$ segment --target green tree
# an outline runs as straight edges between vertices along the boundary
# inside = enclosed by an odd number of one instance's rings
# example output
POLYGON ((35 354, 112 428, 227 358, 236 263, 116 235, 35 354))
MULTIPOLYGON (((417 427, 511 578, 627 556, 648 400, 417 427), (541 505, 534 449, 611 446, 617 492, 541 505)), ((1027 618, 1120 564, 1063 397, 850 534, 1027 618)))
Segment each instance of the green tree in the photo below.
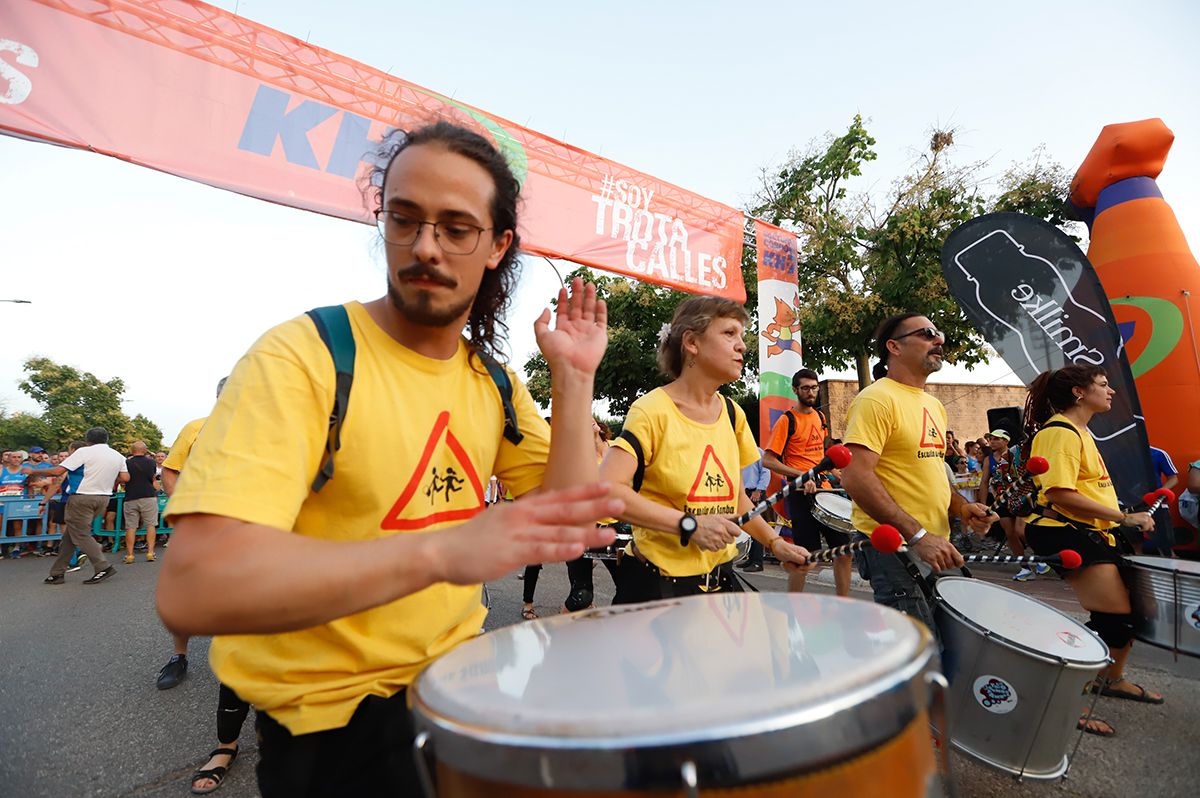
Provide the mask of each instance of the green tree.
POLYGON ((7 414, 0 410, 0 449, 9 450, 23 449, 27 451, 36 445, 50 448, 55 444, 49 428, 39 416, 25 413, 7 414))
MULTIPOLYGON (((567 276, 567 283, 576 276, 596 285, 597 295, 606 301, 608 309, 609 342, 607 351, 596 375, 595 398, 608 401, 610 415, 623 417, 634 400, 651 389, 669 381, 658 371, 656 359, 659 331, 671 320, 675 307, 691 295, 649 283, 581 268, 567 276)), ((743 256, 741 266, 747 290, 747 310, 752 317, 746 333, 745 367, 742 380, 723 387, 722 392, 736 398, 751 393, 757 375, 758 357, 756 334, 757 279, 753 251, 748 258, 743 256)), ((541 353, 531 357, 524 365, 528 387, 535 401, 544 406, 550 406, 550 373, 541 353)))
POLYGON ((986 344, 952 298, 940 270, 940 250, 947 236, 959 225, 990 210, 1019 211, 1063 225, 1062 202, 1068 184, 1065 172, 1042 154, 1010 168, 999 181, 999 196, 987 196, 986 161, 957 165, 948 157, 954 145, 954 131, 935 129, 925 150, 882 196, 850 192, 848 182, 862 175, 863 165, 876 159, 875 144, 860 116, 855 116, 846 132, 793 156, 775 173, 766 172, 752 213, 799 235, 799 283, 805 364, 819 371, 856 365, 861 388, 870 383, 870 340, 875 327, 881 319, 900 312, 921 312, 947 333, 946 360, 972 366, 989 356, 986 344))
POLYGON ((20 389, 41 405, 44 410, 38 419, 44 426, 48 440, 46 444, 63 449, 72 440, 82 439, 88 428, 100 426, 108 430, 112 447, 125 451, 134 440, 143 440, 153 449, 161 448, 162 432, 154 423, 140 414, 131 420, 120 408, 125 386, 120 378, 102 381, 92 373, 54 362, 47 358, 36 357, 26 360, 23 365, 27 376, 19 385, 20 389))

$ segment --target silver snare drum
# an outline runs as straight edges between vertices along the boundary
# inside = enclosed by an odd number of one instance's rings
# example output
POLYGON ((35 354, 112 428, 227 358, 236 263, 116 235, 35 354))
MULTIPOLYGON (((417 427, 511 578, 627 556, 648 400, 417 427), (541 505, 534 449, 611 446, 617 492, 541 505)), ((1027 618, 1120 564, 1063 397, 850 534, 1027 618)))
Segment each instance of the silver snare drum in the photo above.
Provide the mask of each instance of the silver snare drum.
POLYGON ((1145 556, 1131 556, 1126 558, 1126 573, 1134 617, 1135 635, 1141 641, 1179 653, 1200 657, 1200 562, 1145 556))
POLYGON ((425 794, 459 798, 568 798, 573 795, 638 796, 732 794, 750 798, 761 795, 810 795, 836 774, 843 795, 867 795, 880 789, 880 772, 888 774, 887 794, 896 798, 923 798, 936 774, 927 707, 945 704, 935 645, 924 626, 893 610, 866 602, 811 594, 722 593, 576 612, 502 628, 460 645, 425 668, 408 691, 425 794))
POLYGON ((990 766, 1023 778, 1052 779, 1064 775, 1069 765, 1067 751, 1086 701, 1085 688, 1109 662, 1109 648, 1087 627, 1043 603, 1005 587, 962 577, 943 577, 934 582, 935 618, 944 645, 943 660, 951 686, 952 744, 962 752, 990 766))
POLYGON ((633 541, 633 536, 631 532, 623 532, 622 529, 628 529, 628 527, 617 527, 616 537, 613 543, 605 547, 599 547, 585 550, 583 557, 595 560, 615 560, 619 559, 618 553, 626 548, 633 541))
POLYGON ((852 502, 847 498, 835 493, 816 493, 814 497, 811 513, 815 519, 830 529, 852 534, 855 530, 851 520, 852 502))

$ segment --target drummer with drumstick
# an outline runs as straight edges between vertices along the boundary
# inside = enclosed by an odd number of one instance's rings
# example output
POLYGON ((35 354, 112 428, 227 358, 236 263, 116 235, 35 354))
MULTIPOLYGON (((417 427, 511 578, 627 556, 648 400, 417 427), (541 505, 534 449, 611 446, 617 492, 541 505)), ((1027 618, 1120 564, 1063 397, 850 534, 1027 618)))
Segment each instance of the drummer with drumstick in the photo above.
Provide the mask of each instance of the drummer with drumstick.
MULTIPOLYGON (((914 555, 936 572, 961 567, 964 559, 950 541, 949 515, 954 514, 982 535, 998 517, 984 505, 969 501, 952 490, 944 466, 947 418, 943 404, 924 390, 928 376, 942 368, 944 336, 924 314, 906 313, 885 319, 876 330, 875 347, 879 361, 872 370, 877 381, 856 395, 848 411, 845 443, 854 457, 843 470, 843 484, 853 500, 852 522, 858 531, 868 535, 879 523, 895 526, 914 555)), ((923 621, 933 631, 935 627, 925 588, 911 572, 918 565, 900 560, 909 554, 885 554, 869 547, 863 548, 876 603, 892 607, 923 621)))
MULTIPOLYGON (((1122 559, 1113 530, 1119 525, 1132 526, 1144 532, 1154 529, 1154 521, 1147 512, 1125 513, 1120 509, 1112 480, 1087 426, 1095 414, 1109 411, 1114 392, 1102 367, 1073 365, 1040 374, 1030 385, 1025 411, 1026 438, 1030 456, 1046 458, 1050 469, 1034 478, 1039 491, 1034 513, 1026 518, 1026 542, 1038 555, 1053 555, 1070 548, 1082 557, 1082 568, 1060 571, 1083 607, 1092 614, 1087 625, 1108 645, 1114 663, 1100 674, 1101 695, 1154 704, 1163 704, 1163 697, 1123 678, 1133 639, 1133 618, 1128 590, 1117 568, 1122 559)), ((1105 720, 1083 717, 1079 726, 1090 733, 1108 737, 1116 732, 1105 720)))
MULTIPOLYGON (((823 457, 829 441, 829 430, 825 415, 818 408, 819 379, 815 371, 805 368, 793 374, 792 384, 798 403, 777 420, 763 456, 763 464, 771 471, 786 480, 801 476, 816 466, 823 457)), ((811 550, 821 549, 822 535, 830 548, 850 543, 848 534, 822 525, 813 515, 814 496, 817 492, 817 480, 807 480, 802 491, 791 492, 786 499, 794 542, 811 550)), ((845 597, 849 596, 852 565, 852 555, 835 558, 833 566, 836 594, 845 597)), ((789 591, 800 592, 804 590, 806 575, 803 570, 789 574, 789 591)))
MULTIPOLYGON (((644 395, 632 403, 621 434, 610 447, 601 466, 601 479, 614 485, 613 495, 625 501, 626 510, 620 517, 632 524, 634 539, 617 567, 615 605, 718 591, 741 591, 731 564, 738 554, 735 542, 741 530, 730 518, 752 507, 741 485, 741 469, 759 459, 758 450, 744 412, 717 389, 740 378, 746 346, 743 338, 748 316, 742 305, 717 297, 693 297, 682 302, 660 337, 657 365, 673 381, 644 395)), ((745 530, 785 565, 803 565, 809 552, 780 538, 760 516, 746 523, 745 530)))

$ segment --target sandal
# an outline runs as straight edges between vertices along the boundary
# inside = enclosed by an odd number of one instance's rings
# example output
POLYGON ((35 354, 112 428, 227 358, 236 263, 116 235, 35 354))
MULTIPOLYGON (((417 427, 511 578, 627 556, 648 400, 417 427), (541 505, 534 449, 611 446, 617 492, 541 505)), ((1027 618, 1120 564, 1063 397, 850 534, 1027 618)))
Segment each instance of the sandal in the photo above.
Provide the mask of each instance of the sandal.
POLYGON ((1115 728, 1105 720, 1087 715, 1082 715, 1077 724, 1077 729, 1092 734, 1103 737, 1110 737, 1116 734, 1115 728))
POLYGON ((135 558, 132 554, 124 556, 124 564, 132 564, 135 562, 135 558))
POLYGON ((539 618, 539 617, 536 611, 533 607, 524 607, 521 613, 523 620, 534 620, 539 618))
POLYGON ((213 792, 220 787, 224 779, 237 757, 239 749, 233 748, 219 747, 210 753, 209 759, 219 755, 230 756, 227 765, 206 769, 201 769, 194 772, 191 778, 191 793, 199 795, 207 794, 213 792), (211 787, 199 788, 194 784, 201 779, 208 779, 214 782, 211 787))
POLYGON ((156 556, 154 552, 148 552, 145 556, 146 562, 153 562, 156 560, 156 556))
MULTIPOLYGON (((1110 697, 1142 703, 1157 705, 1163 704, 1165 700, 1162 696, 1152 696, 1145 688, 1138 684, 1130 682, 1129 683, 1137 692, 1118 690, 1113 689, 1111 685, 1105 685, 1100 691, 1100 695, 1104 697, 1110 697)), ((1091 692, 1096 692, 1094 685, 1091 692)))

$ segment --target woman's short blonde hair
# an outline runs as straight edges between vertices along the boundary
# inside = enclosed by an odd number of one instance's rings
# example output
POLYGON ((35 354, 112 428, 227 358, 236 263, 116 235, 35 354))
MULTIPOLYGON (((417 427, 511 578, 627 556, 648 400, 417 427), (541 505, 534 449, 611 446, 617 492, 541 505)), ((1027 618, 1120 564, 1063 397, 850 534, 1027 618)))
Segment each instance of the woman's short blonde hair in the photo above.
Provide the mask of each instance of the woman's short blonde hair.
POLYGON ((745 325, 749 323, 749 315, 743 306, 731 300, 717 297, 704 296, 687 298, 677 306, 667 334, 661 338, 657 352, 657 363, 661 372, 675 380, 682 374, 684 358, 682 339, 686 331, 698 335, 703 334, 715 318, 732 318, 745 325))

